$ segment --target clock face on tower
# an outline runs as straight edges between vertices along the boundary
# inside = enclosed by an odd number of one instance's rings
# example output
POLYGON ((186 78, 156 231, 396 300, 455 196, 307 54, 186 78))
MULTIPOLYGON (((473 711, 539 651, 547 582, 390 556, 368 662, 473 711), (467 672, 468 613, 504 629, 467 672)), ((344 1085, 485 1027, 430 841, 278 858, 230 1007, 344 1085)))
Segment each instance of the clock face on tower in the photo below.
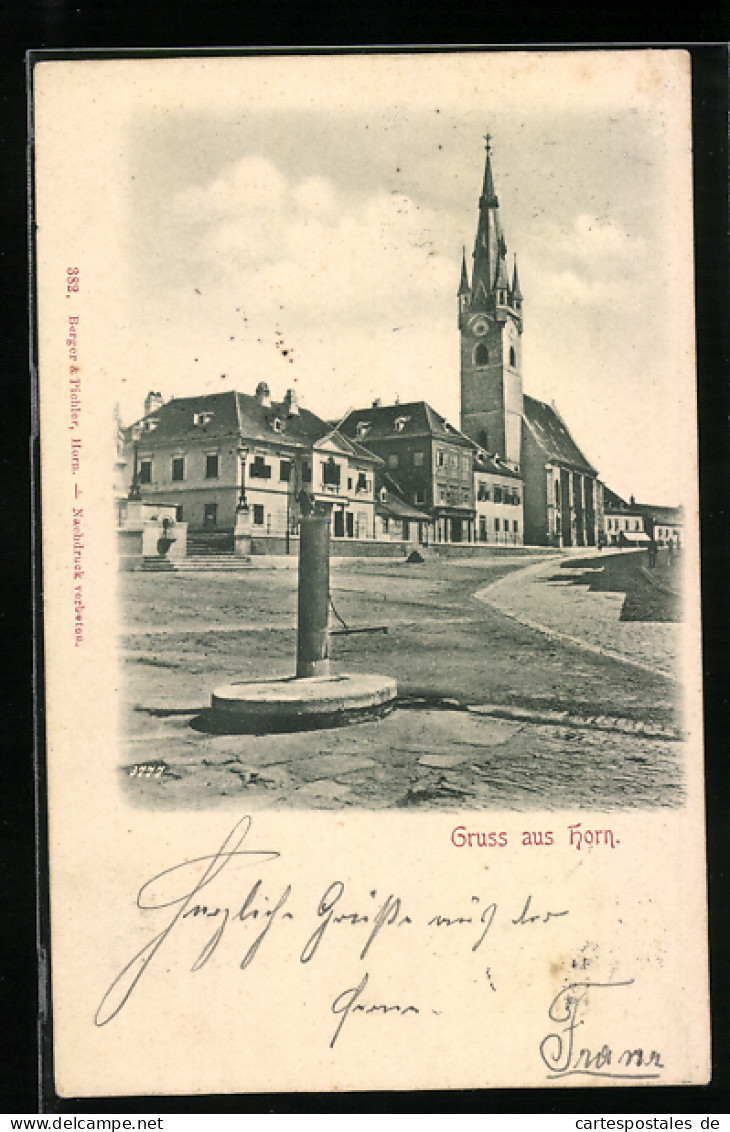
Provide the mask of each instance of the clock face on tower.
POLYGON ((487 320, 483 317, 478 317, 471 321, 470 326, 473 333, 478 336, 483 336, 488 332, 489 324, 487 320))

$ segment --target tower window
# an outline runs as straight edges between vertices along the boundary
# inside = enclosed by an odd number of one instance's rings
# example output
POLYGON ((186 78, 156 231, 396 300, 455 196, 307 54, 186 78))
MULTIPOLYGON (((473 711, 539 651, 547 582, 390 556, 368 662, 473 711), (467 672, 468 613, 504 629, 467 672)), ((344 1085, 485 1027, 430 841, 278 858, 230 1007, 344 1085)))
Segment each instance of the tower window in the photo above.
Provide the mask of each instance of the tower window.
POLYGON ((474 357, 475 364, 480 365, 488 365, 489 357, 487 348, 482 342, 476 346, 474 357))
POLYGON ((516 355, 514 347, 510 347, 509 356, 510 366, 514 368, 516 365, 516 355))

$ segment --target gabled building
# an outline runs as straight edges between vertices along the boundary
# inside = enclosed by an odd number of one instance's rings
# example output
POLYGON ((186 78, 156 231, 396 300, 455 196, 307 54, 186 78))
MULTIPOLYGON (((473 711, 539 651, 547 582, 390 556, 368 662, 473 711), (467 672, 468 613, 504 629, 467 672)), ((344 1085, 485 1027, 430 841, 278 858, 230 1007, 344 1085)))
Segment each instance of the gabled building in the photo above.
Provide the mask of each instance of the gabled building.
POLYGON ((486 160, 470 279, 464 251, 458 295, 458 321, 461 351, 461 430, 483 449, 492 453, 524 479, 524 540, 527 544, 565 546, 595 546, 602 528, 602 496, 596 471, 583 455, 556 408, 523 394, 522 353, 524 310, 516 257, 510 271, 491 165, 491 149, 487 138, 486 160))
POLYGON ((177 521, 187 523, 190 544, 232 551, 237 515, 242 508, 250 509, 251 533, 259 549, 287 552, 291 537, 297 534, 303 492, 332 506, 332 531, 334 538, 375 538, 374 472, 380 460, 298 404, 294 390, 289 390, 281 402, 272 402, 268 385, 261 381, 254 396, 232 391, 163 401, 159 394, 149 394, 145 404, 145 415, 125 432, 130 489, 142 500, 176 505, 177 521))
POLYGON ((427 512, 412 505, 398 483, 381 467, 376 472, 376 539, 420 545, 424 545, 432 541, 430 529, 431 525, 431 517, 427 512))
POLYGON ((378 401, 367 408, 350 410, 339 426, 340 431, 382 460, 388 473, 397 484, 406 502, 430 515, 432 529, 431 540, 435 542, 474 542, 476 513, 474 497, 473 445, 468 438, 451 425, 424 401, 382 406, 378 401))
POLYGON ((476 447, 474 454, 476 525, 475 537, 477 542, 507 545, 522 545, 524 528, 523 509, 524 486, 520 475, 501 461, 476 447))
POLYGON ((676 507, 646 504, 636 504, 636 508, 643 517, 644 525, 647 535, 652 535, 659 546, 671 546, 679 550, 683 544, 684 524, 684 512, 682 506, 676 507))
POLYGON ((603 484, 604 516, 604 533, 606 546, 616 546, 637 545, 649 542, 649 536, 646 532, 644 518, 633 497, 628 502, 603 484))

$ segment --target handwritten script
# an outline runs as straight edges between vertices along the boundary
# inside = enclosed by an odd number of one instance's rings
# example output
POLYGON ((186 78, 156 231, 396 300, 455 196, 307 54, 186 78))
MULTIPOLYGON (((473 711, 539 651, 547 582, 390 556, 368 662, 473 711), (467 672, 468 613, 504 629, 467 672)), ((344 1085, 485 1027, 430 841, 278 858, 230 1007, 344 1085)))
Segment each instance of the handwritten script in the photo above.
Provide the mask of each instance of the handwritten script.
MULTIPOLYGON (((335 940, 351 953, 356 975, 322 1006, 333 1017, 329 1045, 334 1048, 351 1018, 370 1016, 409 1019, 443 1013, 443 1003, 380 995, 374 989, 373 962, 386 937, 417 955, 427 949, 431 955, 445 938, 467 962, 479 962, 478 974, 491 993, 498 993, 487 943, 495 931, 514 936, 516 946, 535 933, 549 936, 553 923, 571 914, 568 908, 547 908, 537 895, 528 892, 499 903, 488 894, 471 896, 467 907, 446 893, 424 912, 423 903, 410 905, 408 893, 370 888, 352 895, 353 886, 335 876, 314 899, 305 891, 295 892, 292 883, 276 883, 270 867, 278 861, 277 876, 282 869, 281 854, 276 849, 254 847, 251 842, 252 817, 240 818, 214 851, 172 865, 143 882, 136 895, 136 905, 146 916, 163 918, 160 926, 154 925, 155 934, 127 960, 104 993, 93 1019, 99 1028, 113 1022, 135 993, 143 993, 144 976, 169 943, 173 933, 181 937, 184 955, 186 925, 191 943, 187 969, 194 974, 213 961, 235 964, 241 973, 250 970, 274 936, 278 936, 290 961, 301 966, 327 961, 335 940)), ((646 1065, 654 1076, 661 1065, 658 1053, 650 1062, 613 1055, 602 1046, 596 1054, 577 1048, 575 1033, 583 1021, 588 982, 566 987, 552 1002, 548 1016, 556 1028, 543 1039, 538 1052, 553 1077, 574 1073, 604 1073, 617 1060, 625 1076, 646 1065)), ((592 986, 629 986, 630 982, 592 986)))

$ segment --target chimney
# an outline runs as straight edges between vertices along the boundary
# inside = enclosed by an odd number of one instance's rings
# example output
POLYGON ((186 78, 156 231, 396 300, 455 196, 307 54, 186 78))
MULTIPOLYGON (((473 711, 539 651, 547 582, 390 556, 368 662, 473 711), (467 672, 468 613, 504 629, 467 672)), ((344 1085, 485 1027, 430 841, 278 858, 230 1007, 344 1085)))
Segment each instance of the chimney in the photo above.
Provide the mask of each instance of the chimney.
POLYGON ((379 397, 372 401, 372 408, 377 408, 381 407, 382 403, 382 399, 379 397))
POLYGON ((261 406, 268 407, 271 405, 271 400, 270 389, 267 383, 262 381, 257 384, 255 393, 256 399, 261 406))
POLYGON ((632 494, 630 497, 630 504, 632 507, 635 506, 635 496, 632 494))
POLYGON ((284 406, 289 416, 298 415, 299 411, 298 401, 296 391, 293 389, 287 389, 284 399, 284 406))
POLYGON ((144 401, 144 415, 146 416, 160 408, 161 408, 164 403, 163 398, 160 392, 156 392, 150 391, 144 401))

